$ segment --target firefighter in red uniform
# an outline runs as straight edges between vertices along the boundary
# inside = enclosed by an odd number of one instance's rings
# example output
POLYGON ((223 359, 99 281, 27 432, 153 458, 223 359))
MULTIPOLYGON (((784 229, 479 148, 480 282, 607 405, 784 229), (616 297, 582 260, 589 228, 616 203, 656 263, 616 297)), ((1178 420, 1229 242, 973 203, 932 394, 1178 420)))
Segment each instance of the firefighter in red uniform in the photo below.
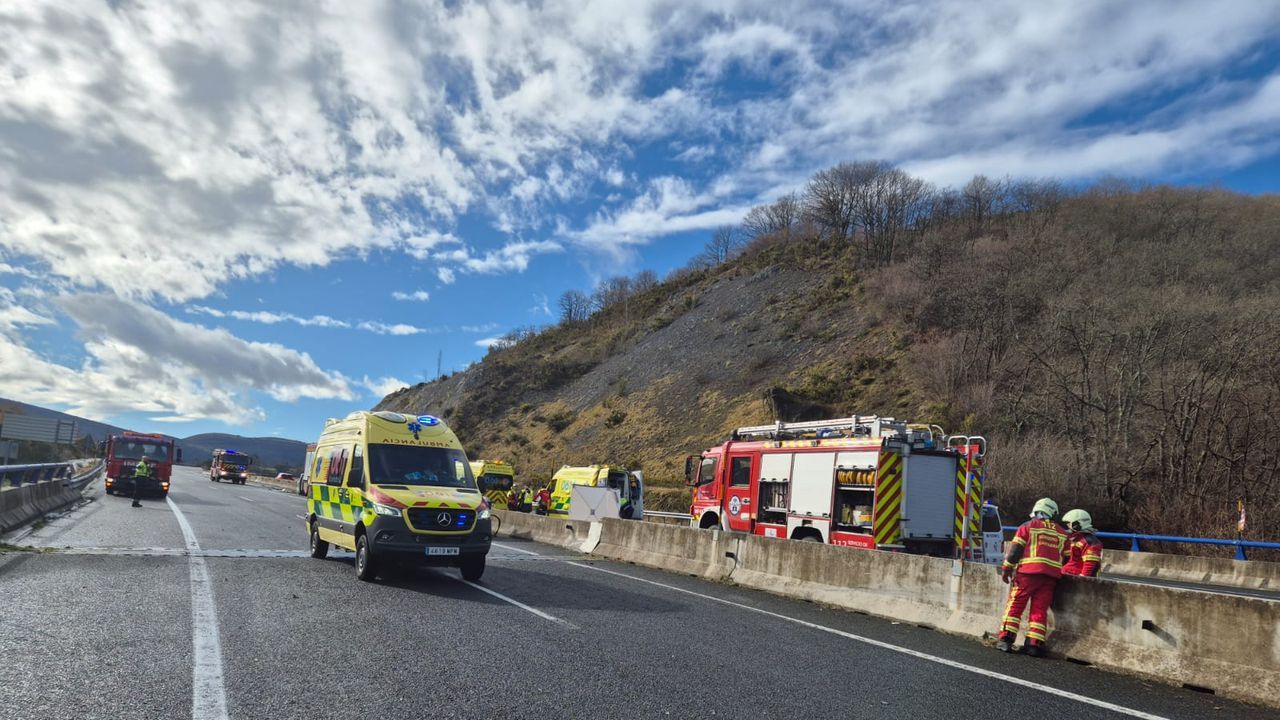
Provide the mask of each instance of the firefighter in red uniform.
POLYGON ((1063 574, 1092 577, 1096 577, 1100 569, 1103 547, 1093 528, 1090 514, 1083 509, 1074 509, 1063 515, 1063 522, 1070 534, 1067 543, 1068 556, 1062 570, 1063 574))
POLYGON ((1007 551, 1001 573, 1003 581, 1012 585, 996 648, 1003 652, 1009 652, 1021 626, 1021 615, 1030 603, 1025 653, 1034 657, 1043 655, 1048 633, 1047 616, 1058 580, 1061 576, 1067 538, 1065 530, 1053 520, 1059 510, 1053 499, 1043 498, 1035 503, 1030 519, 1019 527, 1007 551))

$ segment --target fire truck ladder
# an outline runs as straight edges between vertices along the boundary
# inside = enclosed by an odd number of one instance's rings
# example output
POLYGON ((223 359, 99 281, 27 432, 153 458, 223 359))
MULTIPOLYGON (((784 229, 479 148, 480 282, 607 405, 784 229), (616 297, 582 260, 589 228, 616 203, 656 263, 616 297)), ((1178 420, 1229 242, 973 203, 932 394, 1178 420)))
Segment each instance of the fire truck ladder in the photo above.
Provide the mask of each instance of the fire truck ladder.
POLYGON ((957 504, 962 513, 957 519, 959 524, 956 551, 957 558, 967 559, 971 551, 970 543, 971 527, 979 523, 982 491, 980 475, 974 471, 975 461, 984 457, 987 449, 987 440, 981 436, 957 436, 947 438, 948 449, 955 451, 964 458, 964 480, 957 483, 957 504))
POLYGON ((893 418, 870 415, 817 421, 787 422, 778 421, 769 425, 739 427, 734 433, 736 440, 752 437, 762 437, 770 439, 781 439, 785 437, 796 437, 809 432, 816 433, 822 430, 831 430, 834 436, 854 437, 859 436, 873 437, 879 434, 880 429, 902 424, 893 418))

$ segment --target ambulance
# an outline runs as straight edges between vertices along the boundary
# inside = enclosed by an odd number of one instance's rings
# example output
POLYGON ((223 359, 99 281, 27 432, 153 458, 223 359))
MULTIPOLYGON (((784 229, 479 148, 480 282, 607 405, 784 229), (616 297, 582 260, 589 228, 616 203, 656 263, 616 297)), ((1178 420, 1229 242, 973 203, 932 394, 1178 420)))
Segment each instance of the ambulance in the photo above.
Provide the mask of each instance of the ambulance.
POLYGON ((513 487, 515 474, 513 466, 501 460, 479 460, 470 462, 472 474, 476 479, 479 489, 489 501, 491 506, 503 508, 507 506, 510 493, 513 487))
POLYGON ((311 468, 307 520, 311 558, 325 558, 331 545, 355 552, 356 577, 364 581, 375 581, 380 569, 393 562, 406 562, 420 565, 458 567, 464 579, 475 582, 482 576, 491 541, 490 507, 481 493, 458 438, 441 419, 428 415, 412 415, 386 411, 356 411, 341 419, 329 419, 317 443, 311 468))
POLYGON ((618 517, 625 519, 643 519, 643 474, 639 471, 629 471, 624 467, 604 465, 577 467, 565 465, 561 467, 553 476, 550 486, 550 500, 548 516, 569 517, 574 486, 608 489, 615 495, 618 509, 618 517))

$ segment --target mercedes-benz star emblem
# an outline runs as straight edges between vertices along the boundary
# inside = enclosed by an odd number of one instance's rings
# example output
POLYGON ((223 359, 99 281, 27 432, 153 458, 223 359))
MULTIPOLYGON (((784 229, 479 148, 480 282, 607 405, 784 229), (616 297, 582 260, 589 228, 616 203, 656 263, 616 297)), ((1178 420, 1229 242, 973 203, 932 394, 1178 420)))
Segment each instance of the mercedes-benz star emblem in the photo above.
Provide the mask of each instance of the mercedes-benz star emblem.
POLYGON ((450 514, 446 512, 442 512, 438 514, 436 519, 438 524, 442 526, 446 526, 450 524, 452 519, 450 514))

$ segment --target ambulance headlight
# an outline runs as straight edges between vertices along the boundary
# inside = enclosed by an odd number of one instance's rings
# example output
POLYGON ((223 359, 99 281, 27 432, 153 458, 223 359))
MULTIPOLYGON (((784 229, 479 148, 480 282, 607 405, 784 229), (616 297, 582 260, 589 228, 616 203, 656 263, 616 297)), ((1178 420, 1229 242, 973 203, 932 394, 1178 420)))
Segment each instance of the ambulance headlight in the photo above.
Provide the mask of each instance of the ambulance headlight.
POLYGON ((477 515, 477 519, 489 519, 491 515, 490 509, 488 505, 482 505, 479 509, 477 515))
POLYGON ((371 503, 374 511, 378 515, 398 517, 402 516, 402 512, 400 508, 395 507, 378 503, 371 503))

